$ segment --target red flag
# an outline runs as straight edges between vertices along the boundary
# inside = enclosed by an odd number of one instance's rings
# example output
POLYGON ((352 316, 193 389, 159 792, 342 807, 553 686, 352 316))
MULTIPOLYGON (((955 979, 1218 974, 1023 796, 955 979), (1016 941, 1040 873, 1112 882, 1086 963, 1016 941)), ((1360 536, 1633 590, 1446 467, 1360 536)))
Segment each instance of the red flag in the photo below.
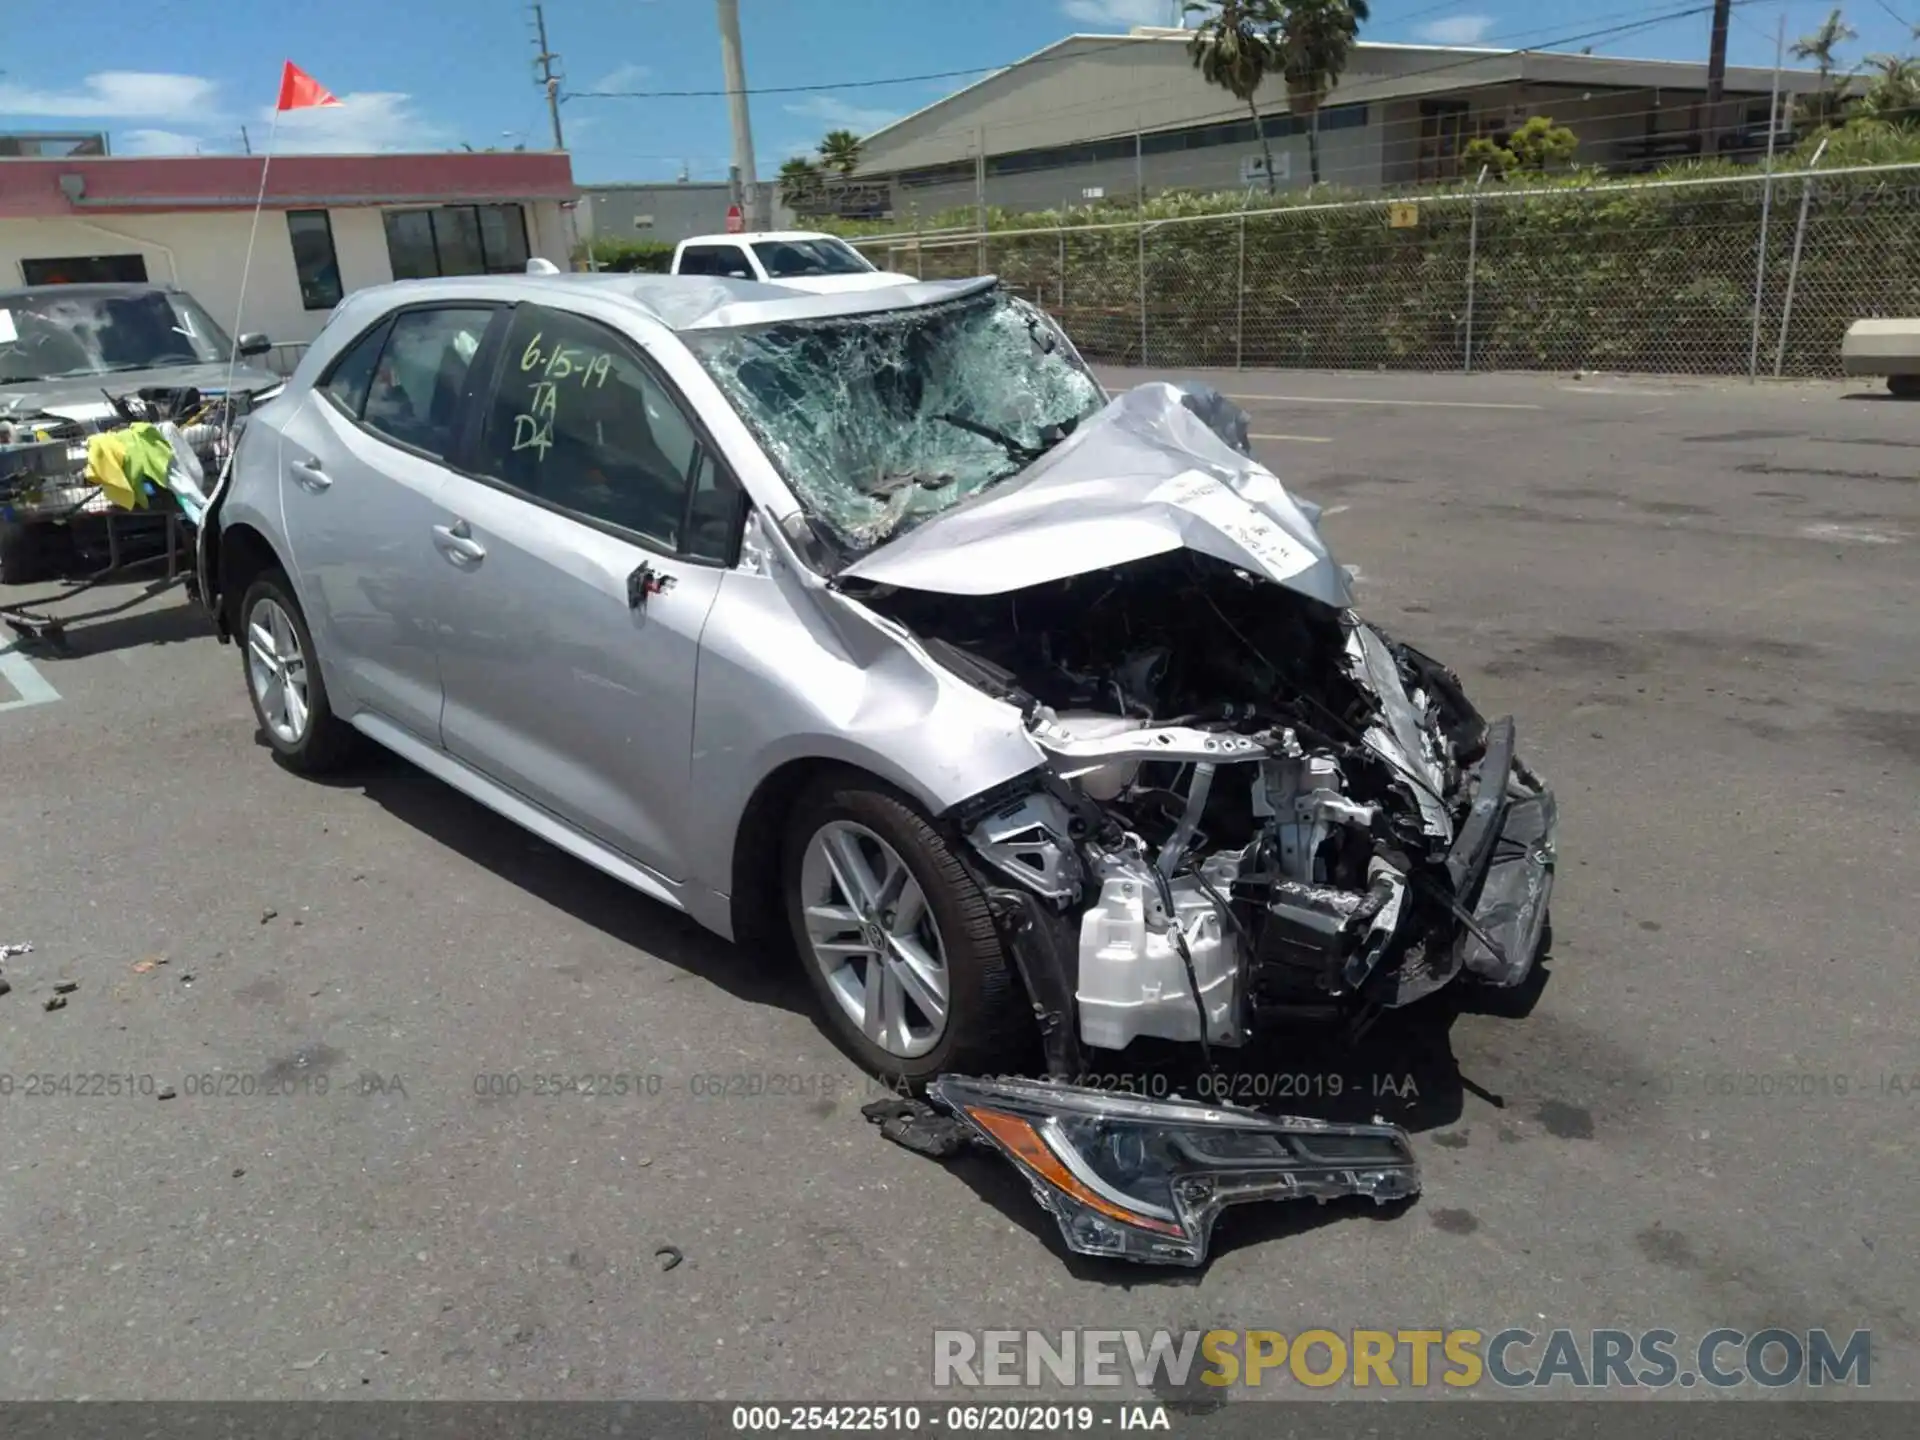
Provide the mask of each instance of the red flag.
POLYGON ((313 78, 291 62, 286 61, 276 110, 283 112, 303 108, 339 106, 342 102, 313 78))

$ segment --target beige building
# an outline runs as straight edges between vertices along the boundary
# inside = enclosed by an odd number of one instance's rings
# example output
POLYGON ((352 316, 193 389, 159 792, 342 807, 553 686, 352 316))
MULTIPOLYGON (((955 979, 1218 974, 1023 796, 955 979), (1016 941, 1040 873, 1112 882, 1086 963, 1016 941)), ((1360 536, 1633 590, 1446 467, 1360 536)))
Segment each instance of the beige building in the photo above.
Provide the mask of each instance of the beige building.
MULTIPOLYGON (((1141 26, 1126 36, 1073 35, 867 137, 859 175, 892 181, 895 219, 904 221, 974 204, 983 185, 986 204, 1018 210, 1048 209, 1180 188, 1211 191, 1266 188, 1262 148, 1246 108, 1202 79, 1191 63, 1185 31, 1141 26)), ((1730 67, 1718 116, 1705 115, 1705 64, 1572 54, 1362 42, 1319 118, 1320 176, 1325 183, 1369 192, 1462 178, 1462 153, 1471 138, 1510 131, 1532 115, 1546 115, 1576 132, 1580 162, 1628 172, 1707 152, 1744 160, 1764 151, 1773 71, 1730 67)), ((1288 110, 1284 87, 1276 81, 1257 98, 1279 186, 1303 186, 1310 178, 1307 124, 1288 110)), ((1791 114, 1786 97, 1816 88, 1810 70, 1782 75, 1782 115, 1791 114)))

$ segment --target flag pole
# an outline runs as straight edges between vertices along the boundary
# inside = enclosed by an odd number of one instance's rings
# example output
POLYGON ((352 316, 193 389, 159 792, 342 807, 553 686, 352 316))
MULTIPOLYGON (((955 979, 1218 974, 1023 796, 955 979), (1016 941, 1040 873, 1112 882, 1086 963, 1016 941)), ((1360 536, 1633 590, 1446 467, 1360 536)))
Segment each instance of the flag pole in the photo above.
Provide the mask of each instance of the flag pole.
POLYGON ((235 418, 233 390, 247 289, 274 146, 280 109, 276 103, 263 155, 260 180, 245 255, 233 333, 230 337, 230 352, 226 386, 225 435, 230 440, 235 418))

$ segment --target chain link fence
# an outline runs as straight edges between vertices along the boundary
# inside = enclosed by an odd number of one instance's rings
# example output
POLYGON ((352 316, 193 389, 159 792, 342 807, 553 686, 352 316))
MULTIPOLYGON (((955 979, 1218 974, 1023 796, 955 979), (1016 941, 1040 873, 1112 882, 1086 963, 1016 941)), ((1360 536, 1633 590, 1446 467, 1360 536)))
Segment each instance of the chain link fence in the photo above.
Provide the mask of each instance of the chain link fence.
POLYGON ((1840 338, 1855 318, 1920 314, 1920 164, 1565 188, 1489 188, 1443 195, 1158 219, 1151 217, 1040 229, 899 234, 855 241, 877 265, 931 279, 991 274, 1056 315, 1090 360, 1161 367, 1242 366, 1427 370, 1608 370, 1679 374, 1829 376, 1840 374, 1840 338))

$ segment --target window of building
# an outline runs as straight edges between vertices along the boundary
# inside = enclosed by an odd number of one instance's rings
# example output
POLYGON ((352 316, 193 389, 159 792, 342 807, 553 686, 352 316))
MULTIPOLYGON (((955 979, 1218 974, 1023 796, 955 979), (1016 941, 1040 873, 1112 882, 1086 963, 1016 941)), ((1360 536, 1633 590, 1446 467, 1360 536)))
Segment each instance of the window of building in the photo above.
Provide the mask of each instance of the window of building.
POLYGON ((452 449, 455 421, 470 365, 495 311, 490 308, 404 310, 394 319, 375 369, 365 402, 364 424, 392 439, 436 457, 445 457, 452 449))
POLYGON ((303 307, 307 310, 330 310, 343 299, 343 288, 328 213, 324 210, 292 210, 287 213, 287 222, 303 307))
POLYGON ((486 472, 514 488, 565 511, 615 526, 673 551, 679 548, 696 471, 705 462, 699 438, 685 413, 625 340, 596 321, 540 306, 521 305, 508 335, 503 376, 486 420, 479 462, 486 472))
POLYGON ((21 260, 23 278, 26 285, 37 286, 76 283, 146 283, 148 278, 144 257, 138 253, 21 260))
MULTIPOLYGON (((1133 160, 1137 142, 1131 135, 988 157, 988 174, 998 176, 1133 160)), ((1255 144, 1259 138, 1252 119, 1145 134, 1137 141, 1140 155, 1153 156, 1220 146, 1255 144)), ((1326 108, 1319 113, 1319 133, 1365 126, 1369 108, 1362 104, 1326 108)), ((1284 114, 1262 117, 1262 127, 1268 142, 1306 134, 1313 122, 1310 116, 1284 114)), ((971 166, 964 171, 932 180, 933 171, 902 174, 899 178, 903 188, 919 184, 944 183, 971 178, 971 166)))
POLYGON ((465 205, 416 210, 390 210, 383 214, 392 271, 396 280, 472 274, 524 272, 530 254, 524 210, 520 205, 465 205))

